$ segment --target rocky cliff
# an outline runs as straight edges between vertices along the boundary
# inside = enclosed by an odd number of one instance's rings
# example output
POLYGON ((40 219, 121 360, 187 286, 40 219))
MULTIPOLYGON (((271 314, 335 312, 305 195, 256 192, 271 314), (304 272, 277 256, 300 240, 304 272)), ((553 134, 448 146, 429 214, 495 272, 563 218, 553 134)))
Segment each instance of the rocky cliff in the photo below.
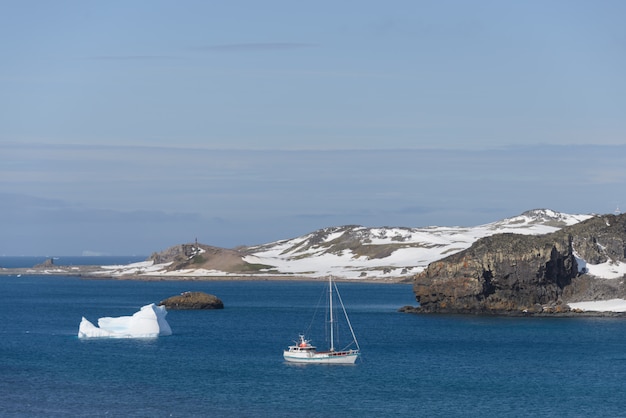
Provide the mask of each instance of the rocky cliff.
MULTIPOLYGON (((561 312, 569 310, 565 302, 576 299, 585 291, 589 297, 599 297, 593 294, 593 279, 586 274, 586 263, 623 262, 626 257, 626 214, 597 216, 549 234, 535 236, 512 234, 499 234, 479 239, 468 249, 432 263, 414 279, 414 291, 420 306, 417 311, 424 312, 467 313, 508 313, 561 312)), ((604 286, 594 286, 602 291, 605 297, 612 292, 604 286)))

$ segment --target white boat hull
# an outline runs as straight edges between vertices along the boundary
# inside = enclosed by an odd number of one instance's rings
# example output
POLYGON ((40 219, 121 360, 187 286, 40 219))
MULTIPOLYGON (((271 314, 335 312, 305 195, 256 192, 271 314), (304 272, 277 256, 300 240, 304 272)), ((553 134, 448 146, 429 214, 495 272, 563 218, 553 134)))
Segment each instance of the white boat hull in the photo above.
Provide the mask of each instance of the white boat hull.
POLYGON ((354 350, 342 352, 322 352, 322 353, 307 351, 309 352, 294 352, 286 350, 284 352, 284 358, 287 362, 309 364, 354 364, 359 356, 359 352, 354 350))

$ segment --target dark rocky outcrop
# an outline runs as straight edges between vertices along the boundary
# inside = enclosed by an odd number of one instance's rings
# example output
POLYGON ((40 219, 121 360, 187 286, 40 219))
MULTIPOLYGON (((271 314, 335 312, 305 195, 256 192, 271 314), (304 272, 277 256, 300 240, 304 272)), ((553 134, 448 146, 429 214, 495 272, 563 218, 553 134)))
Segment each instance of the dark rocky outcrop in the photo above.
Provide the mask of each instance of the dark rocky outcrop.
POLYGON ((626 284, 624 280, 606 279, 602 279, 584 274, 572 280, 571 284, 563 289, 562 300, 569 302, 576 302, 598 300, 605 300, 617 298, 626 299, 626 284))
POLYGON ((32 268, 46 268, 53 267, 54 265, 54 261, 51 257, 50 259, 47 259, 42 263, 36 265, 32 268))
POLYGON ((224 307, 223 303, 220 299, 213 295, 202 292, 184 292, 184 293, 165 299, 158 304, 164 306, 168 309, 187 310, 223 309, 224 307))
POLYGON ((584 279, 584 266, 579 266, 576 255, 594 264, 611 260, 623 262, 626 257, 626 214, 598 216, 550 234, 535 236, 512 234, 498 234, 478 240, 468 249, 432 263, 414 279, 414 291, 420 307, 415 310, 420 312, 505 314, 522 312, 531 313, 550 311, 557 313, 569 311, 565 302, 579 300, 583 293, 599 298, 603 296, 615 297, 616 283, 600 285, 591 278, 584 279))

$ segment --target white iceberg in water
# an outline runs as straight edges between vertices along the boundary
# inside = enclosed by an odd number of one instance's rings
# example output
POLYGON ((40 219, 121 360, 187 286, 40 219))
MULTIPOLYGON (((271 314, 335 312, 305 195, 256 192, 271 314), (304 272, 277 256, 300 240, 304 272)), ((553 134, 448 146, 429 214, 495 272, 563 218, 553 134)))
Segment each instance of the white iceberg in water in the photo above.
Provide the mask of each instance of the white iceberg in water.
POLYGON ((81 338, 155 338, 159 336, 167 336, 172 334, 171 328, 165 318, 167 311, 164 306, 157 306, 153 303, 143 307, 131 316, 111 317, 103 317, 98 319, 98 328, 83 316, 79 326, 78 337, 81 338))

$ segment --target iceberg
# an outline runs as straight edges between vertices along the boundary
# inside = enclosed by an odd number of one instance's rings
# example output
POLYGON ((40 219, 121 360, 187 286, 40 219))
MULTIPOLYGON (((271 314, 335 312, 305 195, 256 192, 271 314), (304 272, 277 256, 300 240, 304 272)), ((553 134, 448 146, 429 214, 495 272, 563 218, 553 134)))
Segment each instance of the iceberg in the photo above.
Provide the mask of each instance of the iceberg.
POLYGON ((155 338, 159 336, 167 336, 172 334, 171 328, 165 318, 167 311, 164 306, 158 306, 153 303, 143 307, 131 316, 111 317, 103 317, 98 319, 98 326, 96 326, 83 316, 79 326, 78 337, 81 338, 155 338))

